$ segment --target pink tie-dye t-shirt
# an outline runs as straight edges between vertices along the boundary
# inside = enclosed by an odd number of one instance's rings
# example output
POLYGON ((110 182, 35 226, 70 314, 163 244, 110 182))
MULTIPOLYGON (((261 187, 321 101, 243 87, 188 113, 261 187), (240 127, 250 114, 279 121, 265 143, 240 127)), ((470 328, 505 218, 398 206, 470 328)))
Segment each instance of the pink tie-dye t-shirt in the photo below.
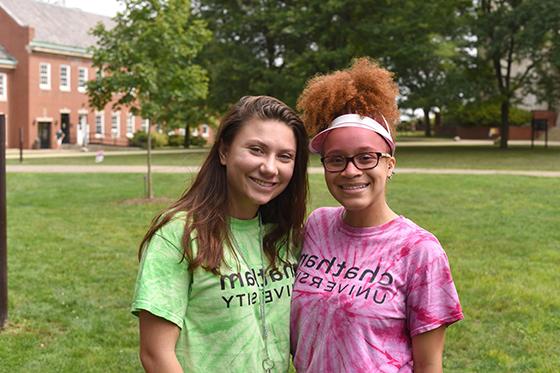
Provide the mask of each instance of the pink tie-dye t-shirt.
POLYGON ((413 372, 411 337, 462 319, 463 315, 456 290, 452 279, 447 257, 439 242, 432 234, 401 216, 381 226, 364 228, 356 228, 346 225, 342 219, 343 208, 320 208, 311 214, 306 224, 306 234, 292 295, 291 322, 291 344, 295 367, 298 372, 413 372))

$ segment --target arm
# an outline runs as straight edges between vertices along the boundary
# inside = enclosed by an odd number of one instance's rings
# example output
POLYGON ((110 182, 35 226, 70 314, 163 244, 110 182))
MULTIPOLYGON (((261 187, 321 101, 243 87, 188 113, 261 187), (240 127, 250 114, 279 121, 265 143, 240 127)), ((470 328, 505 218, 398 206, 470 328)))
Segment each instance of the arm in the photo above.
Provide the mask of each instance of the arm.
POLYGON ((149 373, 153 372, 172 373, 184 373, 177 359, 175 352, 175 345, 179 335, 179 327, 176 325, 162 318, 156 316, 147 311, 142 310, 139 314, 140 328, 140 358, 145 371, 149 373))
POLYGON ((435 329, 412 337, 412 347, 414 367, 414 373, 442 373, 442 358, 444 346, 446 325, 445 325, 435 329))

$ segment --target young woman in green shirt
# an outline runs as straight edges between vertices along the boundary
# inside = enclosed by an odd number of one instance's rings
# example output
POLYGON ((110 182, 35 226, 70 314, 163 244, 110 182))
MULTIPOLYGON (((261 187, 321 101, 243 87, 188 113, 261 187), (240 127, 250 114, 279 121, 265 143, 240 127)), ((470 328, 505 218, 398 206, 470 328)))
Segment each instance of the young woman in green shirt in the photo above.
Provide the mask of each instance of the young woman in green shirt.
POLYGON ((289 365, 289 307, 296 262, 292 252, 301 239, 307 195, 308 138, 300 118, 286 105, 273 97, 253 96, 242 98, 221 121, 215 142, 193 183, 174 204, 155 217, 141 244, 140 256, 141 260, 131 312, 139 317, 140 331, 140 359, 147 372, 287 372, 289 365))

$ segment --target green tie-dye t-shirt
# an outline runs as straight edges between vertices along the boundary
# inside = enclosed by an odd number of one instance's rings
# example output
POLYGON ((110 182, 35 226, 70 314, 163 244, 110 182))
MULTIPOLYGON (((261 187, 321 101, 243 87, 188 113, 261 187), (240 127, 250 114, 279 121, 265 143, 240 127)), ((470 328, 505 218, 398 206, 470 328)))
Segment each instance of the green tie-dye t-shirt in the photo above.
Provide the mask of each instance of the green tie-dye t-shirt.
MULTIPOLYGON (((176 218, 159 230, 152 238, 141 259, 132 308, 132 312, 137 315, 140 310, 145 310, 177 325, 181 329, 176 345, 176 355, 185 372, 263 372, 262 362, 265 358, 265 345, 263 340, 259 285, 264 282, 265 317, 268 331, 267 340, 269 355, 274 364, 273 372, 287 372, 289 365, 289 328, 290 300, 294 276, 295 260, 290 256, 288 264, 280 263, 276 269, 268 269, 263 277, 260 249, 258 218, 250 220, 231 219, 230 228, 243 258, 237 263, 229 249, 224 251, 224 257, 230 267, 222 266, 220 275, 215 275, 199 267, 193 271, 189 271, 187 261, 182 259, 181 241, 185 222, 184 218, 176 218)), ((265 268, 268 263, 264 255, 265 268)))

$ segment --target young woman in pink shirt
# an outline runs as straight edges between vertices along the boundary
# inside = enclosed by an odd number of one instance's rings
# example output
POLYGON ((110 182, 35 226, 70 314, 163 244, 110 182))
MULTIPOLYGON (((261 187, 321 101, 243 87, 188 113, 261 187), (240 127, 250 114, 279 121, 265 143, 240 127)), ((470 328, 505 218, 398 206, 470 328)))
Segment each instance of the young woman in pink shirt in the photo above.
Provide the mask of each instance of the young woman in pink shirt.
POLYGON ((392 178, 396 163, 395 156, 394 126, 400 116, 395 102, 398 90, 391 73, 367 59, 358 59, 349 69, 314 78, 307 85, 298 102, 308 132, 315 134, 310 144, 310 150, 320 154, 327 186, 333 197, 343 206, 332 208, 319 208, 310 215, 306 224, 304 242, 292 295, 291 326, 291 344, 295 368, 300 372, 441 372, 445 327, 463 318, 462 312, 446 255, 436 237, 410 220, 397 214, 388 206, 385 195, 387 182, 392 178))

